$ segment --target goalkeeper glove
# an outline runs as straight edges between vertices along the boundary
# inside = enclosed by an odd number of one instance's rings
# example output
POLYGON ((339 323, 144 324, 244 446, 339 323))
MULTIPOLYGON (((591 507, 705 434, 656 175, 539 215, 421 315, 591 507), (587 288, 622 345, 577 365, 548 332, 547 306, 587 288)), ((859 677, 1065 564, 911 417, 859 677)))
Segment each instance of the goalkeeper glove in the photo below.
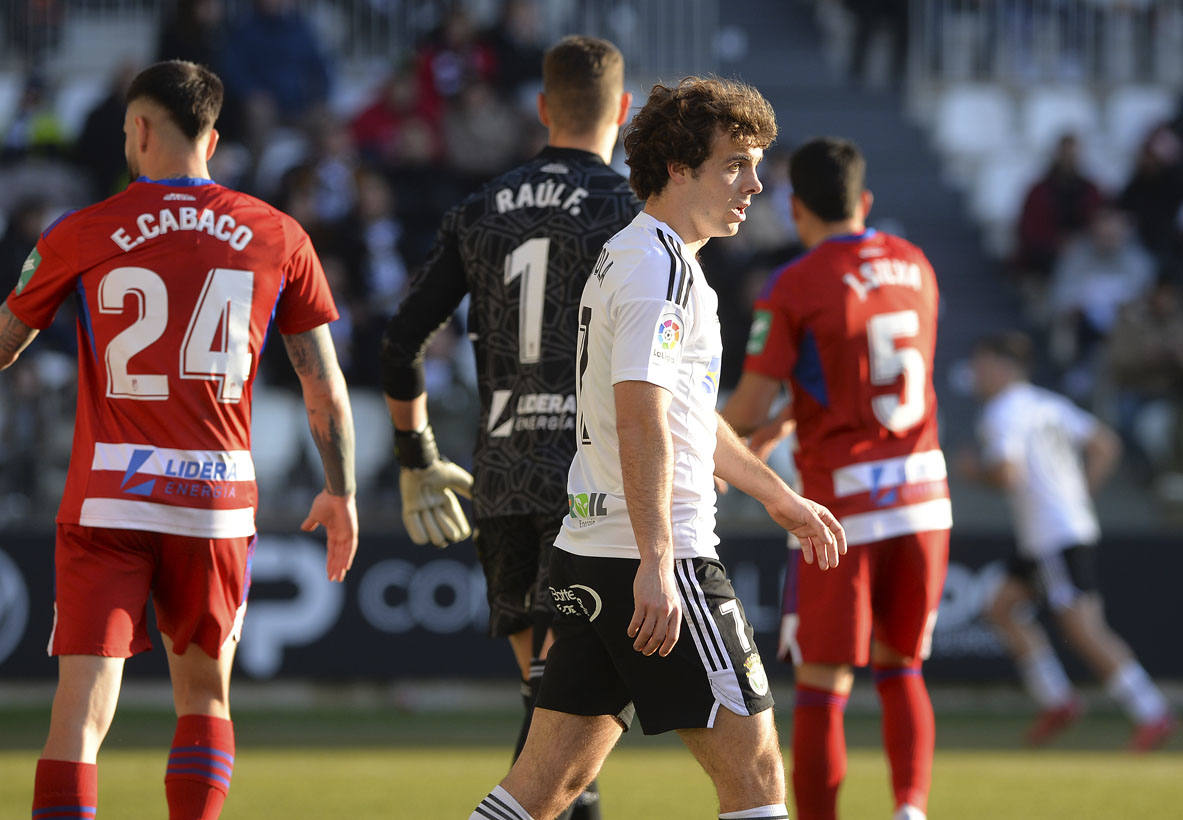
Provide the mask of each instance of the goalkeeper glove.
POLYGON ((395 447, 400 466, 400 487, 403 523, 412 540, 418 544, 431 543, 440 548, 467 538, 472 533, 467 519, 456 498, 455 493, 471 498, 472 477, 466 470, 439 455, 431 426, 427 425, 423 430, 417 432, 395 431, 395 447))

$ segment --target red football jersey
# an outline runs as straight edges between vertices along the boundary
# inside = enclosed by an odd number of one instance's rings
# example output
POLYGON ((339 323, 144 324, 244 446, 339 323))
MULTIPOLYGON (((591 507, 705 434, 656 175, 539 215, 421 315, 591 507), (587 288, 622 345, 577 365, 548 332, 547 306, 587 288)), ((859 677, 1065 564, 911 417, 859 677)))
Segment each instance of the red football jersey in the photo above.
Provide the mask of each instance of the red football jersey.
POLYGON ((938 442, 936 397, 931 378, 937 327, 938 289, 932 267, 919 248, 899 238, 870 229, 861 235, 831 237, 774 275, 757 301, 744 369, 788 382, 792 391, 799 449, 796 456, 805 495, 829 507, 843 522, 850 543, 866 543, 909 533, 948 528, 951 524, 945 464, 938 442))
POLYGON ((251 387, 266 334, 273 321, 282 334, 301 333, 338 318, 323 270, 307 236, 295 220, 263 202, 203 179, 140 180, 118 195, 62 218, 41 236, 6 304, 15 316, 34 328, 47 328, 60 304, 73 292, 78 300, 79 386, 73 452, 58 521, 89 526, 145 530, 211 538, 253 536, 256 492, 250 449, 251 387))

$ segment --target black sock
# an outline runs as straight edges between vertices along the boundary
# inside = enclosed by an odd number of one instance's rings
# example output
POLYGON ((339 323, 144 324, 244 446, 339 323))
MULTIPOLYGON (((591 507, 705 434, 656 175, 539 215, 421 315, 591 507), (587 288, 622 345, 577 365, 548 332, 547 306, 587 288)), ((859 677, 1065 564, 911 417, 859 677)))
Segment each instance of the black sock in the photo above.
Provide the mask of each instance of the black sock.
POLYGON ((514 749, 513 760, 517 759, 525 745, 533 715, 534 707, 542 677, 542 671, 545 661, 535 658, 531 660, 530 678, 521 682, 521 693, 524 710, 524 715, 518 738, 514 749))

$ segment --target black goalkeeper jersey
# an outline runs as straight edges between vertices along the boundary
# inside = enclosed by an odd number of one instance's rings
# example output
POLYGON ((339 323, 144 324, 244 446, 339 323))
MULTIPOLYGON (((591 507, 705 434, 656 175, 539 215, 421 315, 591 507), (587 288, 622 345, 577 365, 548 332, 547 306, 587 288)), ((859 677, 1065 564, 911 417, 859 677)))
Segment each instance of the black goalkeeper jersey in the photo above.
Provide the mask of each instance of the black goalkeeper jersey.
POLYGON ((640 206, 623 178, 593 153, 574 149, 547 147, 534 159, 491 181, 446 214, 430 256, 412 278, 408 293, 386 330, 385 344, 396 363, 409 366, 418 361, 429 336, 449 318, 467 292, 471 295, 467 327, 474 344, 481 409, 474 461, 474 517, 565 512, 567 475, 575 450, 575 354, 580 296, 605 242, 632 220, 640 206))

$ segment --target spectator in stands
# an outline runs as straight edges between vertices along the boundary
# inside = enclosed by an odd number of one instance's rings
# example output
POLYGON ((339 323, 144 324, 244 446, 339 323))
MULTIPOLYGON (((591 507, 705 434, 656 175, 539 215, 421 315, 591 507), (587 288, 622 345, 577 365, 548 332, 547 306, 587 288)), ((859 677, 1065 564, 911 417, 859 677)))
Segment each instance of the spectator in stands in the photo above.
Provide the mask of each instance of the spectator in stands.
POLYGON ((272 128, 277 125, 299 126, 326 103, 330 89, 330 71, 325 55, 311 25, 295 6, 294 0, 254 0, 252 11, 230 31, 220 71, 225 82, 227 94, 242 107, 248 147, 258 157, 272 128))
POLYGON ((50 88, 42 76, 34 74, 28 78, 16 110, 0 145, 0 160, 11 162, 34 156, 54 158, 65 154, 66 144, 62 124, 53 109, 50 88))
POLYGON ((539 18, 537 0, 505 0, 497 24, 482 37, 493 52, 496 69, 496 85, 501 93, 511 100, 520 99, 525 92, 538 90, 541 86, 541 75, 538 67, 542 64, 544 39, 539 18))
POLYGON ((508 169, 524 152, 523 139, 524 124, 518 112, 501 100, 490 83, 479 80, 467 85, 448 108, 444 118, 444 137, 449 164, 474 187, 487 179, 508 169))
POLYGON ((159 32, 156 51, 158 60, 180 59, 208 66, 221 65, 227 40, 225 0, 178 0, 171 14, 167 15, 159 32))
POLYGON ((415 58, 421 101, 430 117, 435 118, 442 116, 446 103, 459 95, 467 85, 476 80, 494 81, 496 74, 496 55, 490 46, 479 39, 470 17, 462 4, 454 4, 441 26, 431 33, 419 47, 415 58))
POLYGON ((1053 329, 1052 355, 1058 364, 1068 370, 1064 387, 1074 398, 1083 399, 1089 395, 1093 386, 1093 365, 1099 343, 1105 339, 1113 327, 1122 306, 1139 298, 1152 287, 1155 277, 1155 262, 1133 234, 1125 215, 1114 207, 1104 206, 1094 212, 1086 233, 1068 244, 1055 265, 1049 300, 1053 329))
POLYGON ((1183 201, 1183 142, 1170 126, 1164 124, 1152 130, 1139 151, 1133 176, 1119 197, 1118 205, 1131 213, 1142 243, 1165 265, 1178 254, 1180 237, 1179 217, 1183 201))
POLYGON ((888 83, 893 86, 901 86, 905 77, 908 41, 908 0, 845 0, 845 4, 855 17, 855 27, 850 68, 851 79, 867 82, 871 79, 867 74, 867 58, 872 46, 874 36, 880 31, 886 31, 890 39, 890 55, 888 83))
POLYGON ((401 67, 390 75, 380 88, 375 99, 356 116, 350 126, 355 145, 362 156, 370 161, 392 166, 400 161, 400 148, 405 129, 426 128, 432 133, 430 148, 433 159, 440 159, 443 151, 436 149, 442 142, 439 118, 433 116, 421 99, 413 67, 401 67))
POLYGON ((9 15, 6 27, 7 39, 18 53, 24 53, 32 70, 37 71, 42 69, 46 54, 60 42, 65 3, 61 0, 10 0, 2 5, 9 15))
POLYGON ((127 181, 127 163, 124 151, 124 136, 122 130, 126 106, 126 93, 139 68, 133 61, 123 61, 115 70, 107 96, 90 111, 74 148, 75 162, 88 172, 96 199, 106 198, 124 187, 127 181))
POLYGON ((1065 244, 1086 229, 1093 215, 1102 202, 1101 190, 1081 171, 1079 139, 1073 134, 1065 134, 1059 140, 1053 154, 1049 168, 1027 193, 1018 222, 1018 245, 1013 263, 1016 274, 1024 284, 1045 285, 1065 244))
POLYGON ((1150 470, 1160 476, 1183 473, 1183 299, 1178 283, 1162 276, 1149 293, 1123 308, 1109 336, 1104 355, 1104 382, 1113 391, 1111 411, 1119 430, 1150 470))

